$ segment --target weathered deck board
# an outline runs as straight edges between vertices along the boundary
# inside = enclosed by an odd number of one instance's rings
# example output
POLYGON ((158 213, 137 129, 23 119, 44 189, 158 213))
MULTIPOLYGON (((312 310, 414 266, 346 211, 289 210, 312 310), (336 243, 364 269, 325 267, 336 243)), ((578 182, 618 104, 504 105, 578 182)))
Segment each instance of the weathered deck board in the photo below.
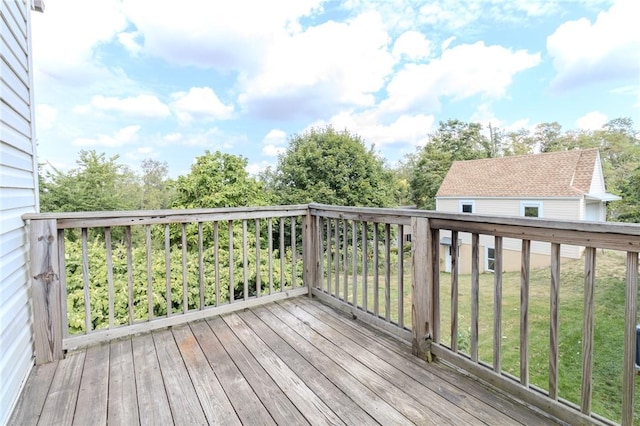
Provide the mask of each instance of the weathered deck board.
POLYGON ((438 363, 427 364, 412 355, 408 345, 305 297, 252 308, 244 311, 121 340, 68 355, 63 361, 35 367, 9 424, 287 424, 551 424, 549 420, 438 363))

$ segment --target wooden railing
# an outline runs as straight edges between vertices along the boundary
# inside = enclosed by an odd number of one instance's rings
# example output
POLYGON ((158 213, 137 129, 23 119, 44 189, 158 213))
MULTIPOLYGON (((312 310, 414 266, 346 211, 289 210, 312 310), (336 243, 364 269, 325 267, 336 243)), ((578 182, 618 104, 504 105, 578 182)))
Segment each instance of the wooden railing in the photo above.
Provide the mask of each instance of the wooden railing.
MULTIPOLYGON (((622 358, 620 392, 622 396, 621 423, 627 425, 634 424, 635 368, 635 329, 637 320, 638 256, 640 249, 640 225, 559 221, 527 218, 495 217, 426 211, 337 207, 311 204, 308 208, 315 219, 318 266, 313 294, 326 301, 411 342, 416 355, 429 360, 435 356, 571 424, 611 424, 616 422, 598 415, 592 411, 596 275, 596 260, 599 249, 622 251, 626 259, 625 299, 624 318, 617 318, 624 327, 624 341, 620 343, 622 358), (582 367, 580 400, 574 403, 561 398, 559 389, 560 361, 559 329, 576 325, 560 323, 561 264, 563 251, 578 252, 578 247, 583 247, 584 272, 583 277, 584 306, 582 311, 580 360, 582 367), (530 303, 532 243, 537 248, 542 244, 549 244, 548 263, 549 272, 548 287, 548 385, 541 387, 530 383, 530 341, 541 337, 531 335, 530 303), (508 307, 519 311, 519 330, 515 344, 519 352, 517 371, 511 374, 503 369, 504 324, 503 271, 505 265, 504 246, 507 241, 511 248, 517 240, 519 247, 519 305, 508 307), (480 279, 483 274, 480 259, 481 238, 491 240, 495 255, 493 268, 491 321, 493 348, 490 359, 482 359, 479 352, 481 320, 480 279), (411 229, 411 274, 403 274, 403 267, 390 275, 390 225, 396 239, 411 229), (367 299, 371 273, 375 289, 380 270, 384 277, 383 308, 379 311, 377 301, 371 307, 367 299), (448 235, 451 246, 451 273, 442 275, 440 253, 441 235, 448 235), (459 261, 471 262, 469 293, 463 293, 459 267, 459 261), (470 259, 458 259, 463 234, 470 245, 470 259), (460 297, 465 297, 471 311, 464 324, 459 308, 460 297), (468 348, 459 347, 460 336, 465 325, 469 328, 468 348), (346 252, 358 246, 361 252, 349 264, 346 252), (395 320, 389 316, 389 305, 398 306, 395 320), (348 265, 353 266, 350 291, 348 291, 348 265), (411 321, 403 320, 408 304, 411 308, 411 321), (440 293, 445 284, 450 285, 450 296, 440 293), (380 257, 371 253, 379 248, 385 253, 380 257), (377 230, 380 225, 386 235, 381 239, 377 230), (384 267, 380 269, 374 265, 384 258, 384 267), (403 292, 409 285, 412 289, 407 295, 403 292), (447 330, 441 330, 441 323, 447 323, 447 330), (440 283, 442 276, 451 283, 440 283)), ((396 243, 397 252, 402 253, 404 237, 396 243)), ((537 324, 546 319, 536 318, 537 324)))
POLYGON ((618 319, 624 326, 620 388, 622 424, 633 425, 635 388, 635 328, 637 320, 638 256, 640 249, 640 226, 608 223, 570 222, 526 218, 496 217, 414 210, 341 207, 314 204, 301 206, 185 211, 49 214, 26 215, 30 232, 35 338, 38 363, 61 357, 64 349, 218 314, 249 305, 309 293, 412 343, 414 354, 429 361, 433 357, 453 365, 569 423, 613 423, 593 412, 593 383, 596 277, 596 261, 601 249, 622 251, 626 259, 624 313, 618 319), (564 288, 561 276, 562 253, 569 246, 584 247, 583 301, 580 329, 581 394, 578 401, 564 401, 560 387, 560 330, 571 325, 560 321, 560 294, 564 288), (548 243, 548 314, 534 319, 547 325, 548 385, 531 384, 530 343, 539 337, 531 334, 532 247, 548 243), (509 306, 504 298, 505 243, 512 246, 515 240, 519 245, 519 305, 509 306), (515 342, 518 353, 515 371, 504 363, 506 308, 518 311, 515 342), (495 254, 492 276, 483 272, 480 262, 481 244, 490 238, 495 254), (442 274, 441 237, 448 235, 451 254, 451 274, 442 274), (73 278, 77 299, 73 309, 80 312, 81 322, 70 328, 70 289, 73 278), (493 348, 481 350, 481 329, 489 323, 493 348), (490 278, 490 310, 479 301, 490 278), (457 262, 470 262, 470 275, 461 277, 457 262), (457 259, 462 243, 470 254, 469 259, 457 259), (468 316, 460 312, 461 297, 470 311, 468 316), (102 298, 96 307, 92 301, 99 287, 102 298), (96 266, 90 253, 103 252, 96 266), (94 276, 101 262, 104 276, 94 276), (463 342, 460 337, 468 328, 469 334, 463 342), (141 269, 139 257, 145 258, 141 269))
POLYGON ((308 292, 307 284, 303 280, 303 229, 307 221, 307 206, 287 206, 282 207, 177 211, 99 212, 25 215, 29 225, 34 317, 34 336, 37 364, 61 358, 65 350, 119 337, 164 327, 308 292))

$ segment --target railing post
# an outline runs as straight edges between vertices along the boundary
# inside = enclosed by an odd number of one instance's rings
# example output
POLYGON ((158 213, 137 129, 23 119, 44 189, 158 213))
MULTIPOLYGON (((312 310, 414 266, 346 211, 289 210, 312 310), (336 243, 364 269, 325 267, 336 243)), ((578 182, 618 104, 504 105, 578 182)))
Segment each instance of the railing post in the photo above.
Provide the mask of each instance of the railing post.
POLYGON ((434 266, 433 236, 430 231, 429 220, 425 218, 412 217, 412 326, 412 354, 431 362, 430 344, 433 331, 433 290, 432 286, 434 266))
POLYGON ((318 233, 316 229, 316 223, 309 210, 303 218, 303 260, 304 266, 303 281, 305 286, 307 286, 309 298, 311 297, 313 287, 317 285, 318 280, 317 273, 320 259, 320 255, 318 251, 318 242, 317 244, 318 233))
POLYGON ((40 364, 63 359, 62 340, 62 308, 59 263, 57 223, 55 219, 49 220, 31 220, 29 227, 30 261, 30 270, 34 321, 33 325, 36 363, 40 364))

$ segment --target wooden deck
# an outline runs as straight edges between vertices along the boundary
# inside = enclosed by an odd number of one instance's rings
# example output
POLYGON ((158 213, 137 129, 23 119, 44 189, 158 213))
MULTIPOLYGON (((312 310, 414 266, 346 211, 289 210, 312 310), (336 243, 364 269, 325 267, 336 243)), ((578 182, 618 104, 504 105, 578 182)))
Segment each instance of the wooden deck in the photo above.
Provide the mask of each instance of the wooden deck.
POLYGON ((355 425, 438 424, 554 424, 551 420, 503 397, 473 380, 439 363, 426 364, 411 354, 409 346, 306 297, 305 296, 117 341, 68 354, 65 359, 34 368, 9 424, 20 425, 181 424, 346 424, 355 425))

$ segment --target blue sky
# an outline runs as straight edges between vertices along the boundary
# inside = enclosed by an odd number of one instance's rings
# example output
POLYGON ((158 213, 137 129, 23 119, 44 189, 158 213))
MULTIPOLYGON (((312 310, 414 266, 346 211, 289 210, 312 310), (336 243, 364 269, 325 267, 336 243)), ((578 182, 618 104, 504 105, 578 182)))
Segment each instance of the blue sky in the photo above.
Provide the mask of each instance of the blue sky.
POLYGON ((247 157, 252 174, 276 163, 290 136, 314 126, 332 125, 359 135, 392 164, 425 143, 440 121, 455 118, 510 130, 533 127, 540 122, 558 121, 566 129, 593 129, 616 117, 630 117, 640 126, 640 32, 637 25, 640 0, 442 0, 438 1, 292 0, 177 1, 103 0, 49 0, 44 13, 33 13, 32 26, 38 158, 64 170, 73 167, 81 148, 121 156, 121 161, 136 169, 145 158, 168 162, 171 176, 187 173, 196 155, 217 150, 247 157))

